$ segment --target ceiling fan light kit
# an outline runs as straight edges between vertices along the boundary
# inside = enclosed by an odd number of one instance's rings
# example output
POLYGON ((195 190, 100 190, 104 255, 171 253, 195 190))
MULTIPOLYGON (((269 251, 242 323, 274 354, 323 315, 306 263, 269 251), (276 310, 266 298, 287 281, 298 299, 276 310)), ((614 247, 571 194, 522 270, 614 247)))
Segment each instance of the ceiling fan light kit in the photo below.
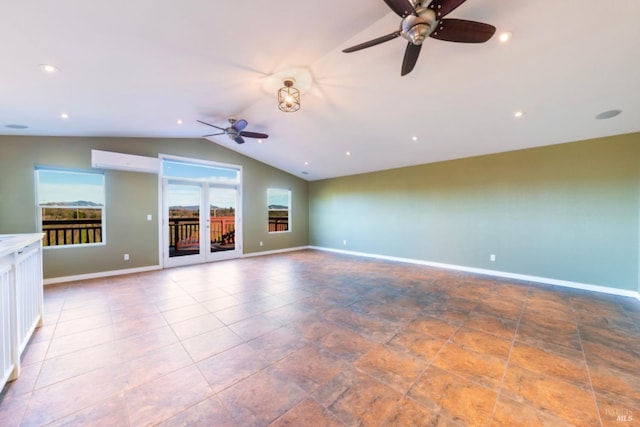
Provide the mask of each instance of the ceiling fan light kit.
POLYGON ((480 22, 457 19, 445 19, 443 18, 467 0, 433 0, 426 6, 425 0, 396 0, 384 0, 387 5, 398 15, 402 18, 399 29, 394 32, 343 50, 347 54, 386 42, 401 36, 408 41, 401 69, 401 75, 403 76, 411 72, 415 66, 424 40, 429 37, 445 41, 464 43, 482 43, 488 41, 494 34, 496 30, 494 26, 480 22))
MULTIPOLYGON (((426 6, 427 0, 384 0, 391 10, 402 18, 399 29, 394 32, 343 50, 346 54, 380 44, 401 36, 408 41, 401 69, 401 76, 406 75, 414 69, 424 41, 429 37, 451 42, 468 43, 482 43, 487 41, 494 35, 496 28, 491 25, 474 21, 443 18, 467 0, 433 0, 426 6)), ((283 71, 278 75, 274 74, 264 81, 266 86, 276 82, 277 77, 283 79, 283 85, 277 92, 279 110, 289 113, 298 111, 301 105, 300 100, 300 90, 295 87, 296 79, 292 77, 286 77, 289 71, 283 71)), ((197 122, 216 128, 219 132, 203 136, 208 137, 225 134, 232 140, 239 144, 244 144, 244 137, 263 139, 269 138, 267 134, 244 131, 248 123, 244 119, 238 120, 232 117, 228 119, 230 126, 226 127, 221 127, 198 120, 197 122)), ((311 82, 310 73, 306 69, 299 72, 308 76, 302 86, 309 86, 311 82)), ((414 142, 418 137, 413 137, 414 142)))
POLYGON ((294 86, 295 82, 295 78, 289 77, 291 78, 287 78, 283 81, 284 86, 278 90, 278 107, 281 111, 286 112, 297 112, 300 108, 300 91, 294 86))

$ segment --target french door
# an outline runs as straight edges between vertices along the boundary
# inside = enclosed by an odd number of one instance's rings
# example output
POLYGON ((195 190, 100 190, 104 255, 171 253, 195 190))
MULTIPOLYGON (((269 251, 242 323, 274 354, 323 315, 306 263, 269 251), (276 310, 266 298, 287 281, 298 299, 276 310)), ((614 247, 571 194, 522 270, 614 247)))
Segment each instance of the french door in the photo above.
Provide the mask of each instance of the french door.
MULTIPOLYGON (((211 171, 216 172, 220 169, 214 167, 207 171, 207 178, 210 182, 204 181, 200 178, 194 179, 193 175, 201 174, 202 165, 195 165, 196 171, 181 171, 179 175, 189 175, 182 177, 162 176, 163 218, 163 262, 165 267, 170 267, 235 258, 241 255, 241 234, 239 213, 240 193, 239 186, 231 180, 217 180, 212 178, 211 171)), ((176 169, 167 175, 176 175, 176 169)))

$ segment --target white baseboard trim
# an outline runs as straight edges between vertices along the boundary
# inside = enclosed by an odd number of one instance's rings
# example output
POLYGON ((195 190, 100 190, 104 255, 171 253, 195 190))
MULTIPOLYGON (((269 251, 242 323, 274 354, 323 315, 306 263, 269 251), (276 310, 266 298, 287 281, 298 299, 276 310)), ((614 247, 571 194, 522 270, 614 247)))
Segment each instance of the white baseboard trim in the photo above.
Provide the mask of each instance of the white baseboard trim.
POLYGON ((295 247, 276 250, 264 251, 258 252, 254 252, 242 255, 242 258, 246 258, 270 255, 289 252, 299 251, 308 249, 312 249, 311 248, 310 246, 303 246, 299 247, 295 247))
POLYGON ((640 299, 640 292, 620 289, 597 285, 588 284, 542 277, 526 275, 457 265, 447 264, 407 258, 396 257, 344 250, 323 247, 309 246, 310 249, 332 252, 378 259, 415 264, 439 268, 492 276, 532 282, 537 283, 571 288, 620 296, 630 297, 640 299))
POLYGON ((162 269, 161 265, 153 265, 155 266, 150 266, 128 269, 107 271, 101 272, 78 275, 44 279, 43 281, 44 285, 48 285, 74 281, 94 279, 107 277, 121 275, 153 271, 162 269))
MULTIPOLYGON (((552 285, 634 298, 640 300, 640 292, 581 283, 541 277, 484 269, 406 258, 396 257, 360 252, 313 246, 297 247, 243 254, 240 258, 248 258, 310 249, 378 259, 433 267, 452 270, 532 282, 536 283, 552 285)), ((85 280, 152 271, 163 269, 161 265, 150 266, 130 269, 108 271, 79 275, 43 279, 43 284, 48 285, 74 281, 85 280)))
MULTIPOLYGON (((47 285, 76 281, 95 279, 114 276, 160 270, 164 267, 160 265, 155 265, 153 266, 149 266, 137 268, 118 270, 100 272, 78 275, 59 277, 44 279, 42 284, 47 285)), ((261 256, 309 249, 309 246, 303 246, 276 250, 259 252, 246 254, 242 254, 239 258, 245 258, 261 256)))

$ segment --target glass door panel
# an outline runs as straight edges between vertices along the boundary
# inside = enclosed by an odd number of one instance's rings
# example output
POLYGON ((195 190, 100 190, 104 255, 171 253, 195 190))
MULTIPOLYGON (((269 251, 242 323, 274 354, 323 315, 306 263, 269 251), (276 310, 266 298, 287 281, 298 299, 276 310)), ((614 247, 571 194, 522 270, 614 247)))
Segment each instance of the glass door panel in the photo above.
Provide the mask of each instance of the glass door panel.
POLYGON ((200 214, 202 205, 202 184, 196 183, 179 183, 168 180, 165 184, 165 192, 167 227, 165 227, 166 239, 165 257, 170 264, 177 265, 203 261, 202 250, 202 223, 200 214))
POLYGON ((232 188, 227 188, 209 187, 210 232, 210 252, 218 252, 235 250, 236 216, 236 189, 232 188))

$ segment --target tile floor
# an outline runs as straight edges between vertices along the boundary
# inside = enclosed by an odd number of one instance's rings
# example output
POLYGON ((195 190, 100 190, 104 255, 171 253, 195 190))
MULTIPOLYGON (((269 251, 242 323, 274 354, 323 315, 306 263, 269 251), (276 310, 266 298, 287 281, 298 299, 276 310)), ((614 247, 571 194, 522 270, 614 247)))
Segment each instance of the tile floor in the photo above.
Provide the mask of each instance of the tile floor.
POLYGON ((25 353, 22 377, 6 386, 0 397, 0 426, 101 426, 391 426, 534 425, 625 426, 640 422, 640 301, 633 299, 485 277, 424 267, 314 251, 303 251, 51 286, 45 289, 45 325, 36 332, 25 353))

